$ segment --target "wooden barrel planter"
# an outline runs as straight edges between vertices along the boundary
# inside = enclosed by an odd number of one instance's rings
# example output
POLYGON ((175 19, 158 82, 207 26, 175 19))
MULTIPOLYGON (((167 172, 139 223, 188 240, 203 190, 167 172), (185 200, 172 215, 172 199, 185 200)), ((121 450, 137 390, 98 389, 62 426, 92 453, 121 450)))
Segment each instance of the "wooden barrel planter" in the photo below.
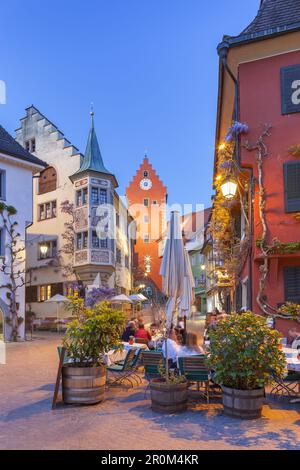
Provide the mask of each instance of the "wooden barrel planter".
POLYGON ((63 401, 68 404, 78 404, 91 405, 103 401, 106 381, 106 369, 104 366, 92 367, 75 367, 66 365, 62 369, 62 387, 63 401))
POLYGON ((222 385, 222 397, 224 410, 224 414, 228 416, 243 419, 255 419, 261 417, 265 394, 264 389, 250 390, 239 390, 228 388, 222 385))
POLYGON ((153 411, 163 413, 176 413, 185 411, 187 409, 188 393, 187 382, 176 384, 169 384, 161 379, 153 379, 150 383, 151 399, 152 403, 151 407, 153 411))

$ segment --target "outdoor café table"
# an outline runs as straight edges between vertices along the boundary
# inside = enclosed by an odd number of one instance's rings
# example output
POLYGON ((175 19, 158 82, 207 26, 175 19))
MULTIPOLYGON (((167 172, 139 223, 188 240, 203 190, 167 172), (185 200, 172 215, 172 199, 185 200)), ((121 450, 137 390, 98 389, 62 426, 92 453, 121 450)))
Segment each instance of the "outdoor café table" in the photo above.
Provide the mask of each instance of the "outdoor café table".
POLYGON ((105 364, 109 366, 113 364, 114 363, 125 360, 128 350, 133 349, 137 350, 136 351, 136 352, 141 349, 145 350, 149 350, 146 344, 134 343, 132 345, 127 342, 122 342, 123 349, 113 349, 104 354, 104 358, 105 364))
MULTIPOLYGON (((289 371, 300 372, 300 361, 297 356, 300 354, 300 351, 295 349, 289 348, 283 348, 283 352, 285 353, 286 357, 287 364, 287 368, 289 371)), ((300 397, 290 401, 290 403, 299 403, 300 401, 300 397)), ((299 389, 300 387, 300 381, 299 383, 299 389)))
POLYGON ((287 367, 288 370, 293 371, 300 372, 300 361, 298 358, 299 353, 300 355, 300 351, 296 349, 288 348, 283 348, 283 351, 286 357, 287 367))

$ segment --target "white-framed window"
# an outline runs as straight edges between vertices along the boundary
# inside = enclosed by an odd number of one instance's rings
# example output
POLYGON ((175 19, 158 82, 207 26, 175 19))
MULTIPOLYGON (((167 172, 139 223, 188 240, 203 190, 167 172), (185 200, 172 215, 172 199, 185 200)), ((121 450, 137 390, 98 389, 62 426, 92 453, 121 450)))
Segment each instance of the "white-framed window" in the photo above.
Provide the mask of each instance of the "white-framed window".
POLYGON ((102 188, 100 188, 99 198, 100 202, 100 204, 107 204, 108 199, 107 194, 107 190, 102 188))
POLYGON ((38 294, 37 296, 38 302, 44 302, 50 299, 51 298, 52 288, 51 284, 47 285, 42 285, 38 286, 38 294))
POLYGON ((83 206, 87 204, 88 192, 88 188, 86 187, 82 189, 76 191, 76 206, 78 207, 83 206))
POLYGON ((150 239, 149 234, 144 234, 144 243, 146 243, 146 244, 150 242, 150 239))
POLYGON ((1 169, 0 170, 0 198, 1 200, 5 200, 6 198, 6 171, 1 169))
POLYGON ((38 205, 38 220, 41 221, 49 219, 54 218, 57 216, 57 205, 56 200, 52 201, 38 205))
POLYGON ((144 223, 148 224, 149 222, 149 216, 148 215, 144 215, 144 223))
POLYGON ((96 187, 92 187, 91 190, 91 204, 94 205, 99 205, 99 188, 96 187))
POLYGON ((143 175, 144 177, 148 177, 149 174, 148 171, 144 171, 143 175))
POLYGON ((144 206, 147 207, 149 206, 149 199, 147 198, 145 198, 143 202, 144 206))
POLYGON ((88 246, 88 233, 86 230, 85 232, 77 233, 76 236, 76 249, 79 250, 86 249, 88 246))
POLYGON ((103 249, 107 249, 108 247, 108 239, 106 238, 99 238, 98 234, 97 234, 96 230, 93 230, 92 233, 92 248, 99 249, 99 248, 103 249))

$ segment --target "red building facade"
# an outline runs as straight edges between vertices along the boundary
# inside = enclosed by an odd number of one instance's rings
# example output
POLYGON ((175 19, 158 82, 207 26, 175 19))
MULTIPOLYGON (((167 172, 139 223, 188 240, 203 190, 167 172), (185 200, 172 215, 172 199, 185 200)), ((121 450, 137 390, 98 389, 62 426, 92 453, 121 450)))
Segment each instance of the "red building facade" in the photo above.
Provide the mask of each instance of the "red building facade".
POLYGON ((126 189, 126 195, 129 211, 136 223, 136 241, 134 251, 134 279, 136 286, 141 285, 145 285, 146 293, 154 299, 159 300, 161 294, 162 284, 162 279, 159 273, 160 269, 161 259, 159 256, 159 241, 165 229, 166 217, 167 189, 153 168, 147 156, 145 156, 142 163, 126 189))
MULTIPOLYGON (((277 317, 279 307, 286 302, 300 303, 300 133, 300 1, 262 0, 258 14, 253 22, 237 37, 225 37, 218 49, 220 59, 219 92, 215 167, 215 185, 218 178, 219 145, 226 141, 226 135, 233 121, 247 124, 249 129, 247 133, 236 137, 235 148, 235 159, 241 178, 238 185, 242 187, 249 222, 249 249, 241 271, 237 273, 235 283, 230 285, 231 292, 229 302, 234 310, 250 309, 257 313, 269 314, 276 316, 276 326, 285 333, 292 323, 277 317), (260 212, 262 200, 266 227, 265 245, 268 249, 267 265, 268 271, 262 292, 261 285, 265 259, 260 245, 263 232, 263 225, 260 212), (262 186, 260 186, 257 155, 258 149, 249 150, 249 143, 255 147, 267 124, 270 132, 263 137, 262 186), (260 192, 262 187, 264 192, 262 198, 260 192)), ((238 214, 239 236, 243 239, 245 222, 241 208, 232 212, 238 214)))

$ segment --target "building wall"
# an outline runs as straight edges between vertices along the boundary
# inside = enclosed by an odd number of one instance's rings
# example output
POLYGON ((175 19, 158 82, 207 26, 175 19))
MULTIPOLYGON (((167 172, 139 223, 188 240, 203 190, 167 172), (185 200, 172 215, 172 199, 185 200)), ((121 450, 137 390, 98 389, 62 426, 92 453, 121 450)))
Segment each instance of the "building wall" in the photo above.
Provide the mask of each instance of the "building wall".
MULTIPOLYGON (((25 246, 25 228, 32 219, 32 174, 37 171, 37 168, 34 169, 31 165, 24 163, 17 159, 0 154, 0 169, 5 171, 5 188, 5 203, 14 206, 17 211, 17 215, 15 219, 18 223, 18 230, 20 234, 20 246, 25 246)), ((25 317, 25 286, 18 288, 17 301, 20 305, 19 310, 20 316, 25 317)), ((6 291, 1 288, 0 295, 1 303, 7 304, 6 291)), ((6 284, 10 279, 0 271, 0 284, 6 284)), ((24 332, 25 322, 23 322, 19 328, 20 336, 24 338, 24 332)), ((9 326, 5 323, 5 338, 9 337, 10 330, 9 326)), ((24 260, 20 268, 21 272, 25 267, 25 253, 20 253, 24 260)), ((6 256, 8 256, 8 251, 6 248, 6 256)))
MULTIPOLYGON (((28 229, 27 246, 27 269, 32 269, 30 286, 36 286, 53 284, 75 280, 73 276, 66 278, 62 269, 57 265, 47 266, 50 260, 38 260, 38 243, 50 240, 57 240, 57 250, 61 250, 63 245, 62 235, 65 231, 65 222, 69 219, 60 210, 61 203, 67 200, 74 202, 74 194, 73 185, 69 178, 71 174, 78 170, 80 162, 80 155, 77 149, 68 142, 58 129, 34 107, 26 109, 26 115, 21 121, 21 126, 16 132, 16 139, 24 148, 27 140, 34 138, 36 147, 35 154, 41 159, 56 170, 57 176, 57 186, 55 190, 40 195, 38 189, 39 180, 35 178, 33 182, 33 225, 28 229), (38 210, 39 205, 56 199, 57 216, 51 219, 39 221, 38 210)), ((39 317, 56 316, 56 304, 40 302, 32 302, 32 310, 39 317)), ((62 264, 68 264, 71 260, 61 252, 62 264)))
POLYGON ((151 262, 151 271, 148 276, 149 280, 153 281, 156 287, 161 291, 162 285, 162 280, 159 273, 160 269, 161 260, 159 256, 159 240, 164 232, 166 224, 166 213, 167 189, 154 170, 147 157, 145 157, 141 165, 126 190, 126 195, 129 211, 135 220, 137 227, 137 238, 134 250, 136 257, 136 263, 139 267, 141 273, 145 273, 145 257, 150 256, 151 262), (140 184, 144 178, 144 172, 148 172, 148 177, 152 183, 151 189, 147 190, 141 189, 140 184), (153 234, 149 243, 144 243, 144 234, 153 234), (144 205, 144 199, 149 199, 149 204, 148 210, 144 205), (148 216, 148 222, 145 222, 144 216, 148 216), (153 205, 154 200, 157 204, 153 205))
MULTIPOLYGON (((268 155, 264 159, 264 185, 266 189, 266 206, 265 210, 269 228, 268 241, 270 244, 273 238, 277 238, 284 243, 300 241, 300 226, 294 217, 294 213, 285 213, 284 175, 283 164, 288 161, 296 161, 297 157, 290 156, 289 147, 299 143, 300 113, 281 115, 281 92, 280 69, 295 64, 300 64, 300 52, 298 51, 241 64, 239 68, 240 103, 240 121, 247 123, 250 129, 249 134, 243 138, 255 142, 261 131, 261 123, 268 123, 272 124, 271 135, 265 139, 268 149, 268 155)), ((300 252, 298 254, 272 258, 270 264, 270 275, 266 287, 266 295, 270 304, 276 306, 285 301, 284 295, 283 266, 300 266, 300 252)), ((259 278, 259 258, 260 250, 256 246, 255 242, 261 234, 261 225, 259 221, 258 188, 257 183, 255 187, 254 212, 253 273, 253 310, 259 312, 256 300, 259 278)), ((257 172, 254 152, 249 152, 241 146, 241 165, 253 168, 255 177, 257 178, 257 172)))

